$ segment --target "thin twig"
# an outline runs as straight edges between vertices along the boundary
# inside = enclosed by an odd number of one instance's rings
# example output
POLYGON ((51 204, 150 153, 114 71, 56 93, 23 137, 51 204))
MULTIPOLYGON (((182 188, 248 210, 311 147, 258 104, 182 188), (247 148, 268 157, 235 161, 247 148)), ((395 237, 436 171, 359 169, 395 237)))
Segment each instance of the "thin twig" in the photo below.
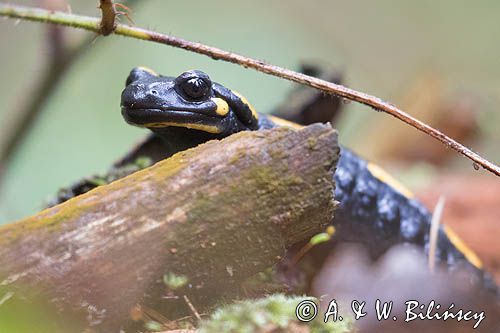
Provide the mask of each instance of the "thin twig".
MULTIPOLYGON (((169 45, 208 56, 216 60, 222 60, 233 63, 265 73, 322 90, 327 93, 364 104, 389 114, 399 119, 413 127, 429 135, 473 161, 475 167, 480 166, 500 177, 500 167, 482 157, 476 153, 432 127, 404 112, 392 104, 384 101, 377 97, 342 86, 267 63, 213 47, 179 38, 140 28, 118 24, 114 32, 115 34, 169 45)), ((100 31, 100 20, 96 18, 57 12, 53 12, 41 9, 10 5, 0 4, 0 16, 57 24, 98 32, 100 31)))
POLYGON ((190 310, 198 321, 199 323, 202 319, 200 315, 189 299, 186 295, 183 295, 183 298, 186 303, 188 306, 190 310))
POLYGON ((429 239, 429 243, 430 245, 428 257, 429 269, 433 274, 435 270, 436 258, 436 253, 438 245, 438 235, 439 227, 443 211, 444 209, 445 199, 442 195, 438 201, 436 205, 432 216, 429 239))

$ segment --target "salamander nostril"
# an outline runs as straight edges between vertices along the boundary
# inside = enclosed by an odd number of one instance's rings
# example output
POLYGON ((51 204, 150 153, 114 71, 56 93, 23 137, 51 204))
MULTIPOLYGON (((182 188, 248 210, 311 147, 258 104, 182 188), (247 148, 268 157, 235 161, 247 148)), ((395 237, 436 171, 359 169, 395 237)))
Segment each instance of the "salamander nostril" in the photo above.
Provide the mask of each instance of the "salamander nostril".
POLYGON ((158 94, 158 91, 156 90, 151 90, 151 94, 156 95, 158 94))

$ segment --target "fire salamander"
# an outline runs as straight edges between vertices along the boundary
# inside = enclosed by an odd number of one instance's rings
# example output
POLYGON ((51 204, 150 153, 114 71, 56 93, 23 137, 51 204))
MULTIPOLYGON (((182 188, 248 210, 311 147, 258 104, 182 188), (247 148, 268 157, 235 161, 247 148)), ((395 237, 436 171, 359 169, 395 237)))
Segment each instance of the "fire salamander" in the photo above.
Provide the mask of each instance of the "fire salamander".
MULTIPOLYGON (((162 76, 147 68, 139 67, 132 70, 126 81, 126 86, 121 97, 121 108, 124 119, 130 124, 150 129, 163 140, 165 147, 165 157, 212 139, 221 139, 239 131, 267 129, 279 126, 301 127, 300 125, 272 116, 258 113, 244 97, 238 93, 212 81, 208 75, 201 71, 195 70, 185 72, 177 77, 162 76)), ((376 257, 393 245, 399 243, 414 243, 428 251, 431 215, 427 209, 413 197, 412 193, 377 166, 361 158, 347 148, 342 148, 341 155, 334 178, 336 185, 335 195, 340 204, 335 213, 334 223, 337 230, 336 235, 344 240, 361 242, 369 248, 371 254, 376 257)), ((484 272, 481 260, 449 228, 442 226, 439 232, 437 254, 438 260, 453 269, 459 266, 471 268, 483 275, 493 289, 494 285, 484 272)))

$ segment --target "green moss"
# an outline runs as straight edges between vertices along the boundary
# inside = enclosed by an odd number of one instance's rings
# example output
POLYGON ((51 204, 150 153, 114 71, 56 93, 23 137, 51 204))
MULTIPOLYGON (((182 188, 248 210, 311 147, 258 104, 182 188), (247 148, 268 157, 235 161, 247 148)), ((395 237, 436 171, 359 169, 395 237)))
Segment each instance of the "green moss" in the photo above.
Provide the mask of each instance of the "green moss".
POLYGON ((343 321, 323 323, 320 313, 313 321, 306 323, 300 323, 296 318, 295 314, 296 306, 302 301, 307 299, 317 301, 309 297, 288 297, 281 294, 275 294, 263 299, 248 301, 237 303, 220 308, 207 320, 201 323, 198 333, 223 333, 227 332, 236 333, 240 333, 266 331, 281 331, 286 332, 288 328, 294 325, 303 325, 308 327, 310 333, 321 333, 325 332, 336 333, 344 333, 353 332, 352 323, 352 319, 344 319, 343 321))
MULTIPOLYGON (((261 201, 266 199, 262 196, 267 193, 273 193, 273 200, 272 204, 277 204, 276 198, 286 198, 288 193, 291 191, 290 187, 302 184, 305 181, 299 176, 294 175, 284 176, 286 166, 276 169, 265 166, 258 165, 254 165, 243 173, 240 177, 246 180, 245 186, 233 181, 233 182, 228 181, 228 191, 215 197, 211 197, 203 193, 198 193, 193 199, 193 203, 192 207, 188 213, 188 222, 195 221, 211 216, 217 219, 217 211, 221 211, 221 218, 224 214, 219 207, 230 207, 236 203, 239 205, 241 211, 244 212, 245 201, 257 193, 262 197, 261 201)), ((262 222, 267 224, 267 221, 262 222)))
POLYGON ((65 221, 77 218, 90 204, 79 205, 77 201, 71 200, 61 205, 47 209, 38 214, 17 222, 5 225, 0 228, 0 233, 2 233, 2 237, 0 239, 0 245, 7 244, 14 241, 24 235, 28 232, 43 228, 44 231, 57 231, 61 223, 65 221))
POLYGON ((144 324, 145 328, 150 331, 157 332, 164 330, 164 329, 163 325, 158 322, 154 321, 149 321, 144 324))
POLYGON ((175 290, 184 287, 188 282, 189 281, 187 277, 183 275, 179 275, 169 272, 163 276, 163 281, 166 286, 171 290, 175 290))
POLYGON ((146 156, 140 156, 142 157, 138 157, 134 162, 134 165, 141 169, 143 169, 152 165, 152 159, 146 156))
POLYGON ((309 243, 313 245, 317 245, 328 241, 331 239, 331 235, 325 232, 314 235, 310 240, 309 243))
POLYGON ((178 172, 186 167, 186 160, 185 156, 188 151, 184 151, 176 154, 171 157, 156 164, 150 168, 138 172, 145 172, 150 173, 150 170, 156 169, 156 173, 153 173, 154 177, 154 180, 159 181, 163 181, 167 178, 178 172))
POLYGON ((109 182, 108 181, 105 177, 96 176, 98 177, 96 177, 89 179, 89 182, 94 185, 96 186, 100 186, 105 185, 109 182))
POLYGON ((75 201, 69 201, 63 205, 57 206, 52 209, 45 214, 39 217, 35 216, 34 219, 39 220, 35 223, 31 223, 31 226, 35 228, 41 227, 52 226, 56 226, 65 221, 70 220, 76 219, 82 212, 85 208, 90 206, 92 204, 79 205, 79 203, 75 201), (43 221, 43 223, 39 222, 43 221))

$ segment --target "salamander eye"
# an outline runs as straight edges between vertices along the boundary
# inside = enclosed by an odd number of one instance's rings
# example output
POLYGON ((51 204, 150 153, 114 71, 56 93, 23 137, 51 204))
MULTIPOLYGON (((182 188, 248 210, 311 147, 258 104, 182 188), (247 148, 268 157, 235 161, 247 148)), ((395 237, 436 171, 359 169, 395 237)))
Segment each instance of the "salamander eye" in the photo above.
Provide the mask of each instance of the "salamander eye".
POLYGON ((210 96, 212 93, 212 82, 207 74, 201 71, 197 70, 190 70, 192 71, 187 71, 179 75, 175 80, 175 88, 178 93, 189 99, 197 101, 201 100, 206 97, 210 96))
POLYGON ((210 84, 203 79, 199 77, 193 77, 195 78, 190 78, 180 83, 180 87, 185 94, 189 97, 195 99, 200 99, 208 95, 210 90, 210 84))

